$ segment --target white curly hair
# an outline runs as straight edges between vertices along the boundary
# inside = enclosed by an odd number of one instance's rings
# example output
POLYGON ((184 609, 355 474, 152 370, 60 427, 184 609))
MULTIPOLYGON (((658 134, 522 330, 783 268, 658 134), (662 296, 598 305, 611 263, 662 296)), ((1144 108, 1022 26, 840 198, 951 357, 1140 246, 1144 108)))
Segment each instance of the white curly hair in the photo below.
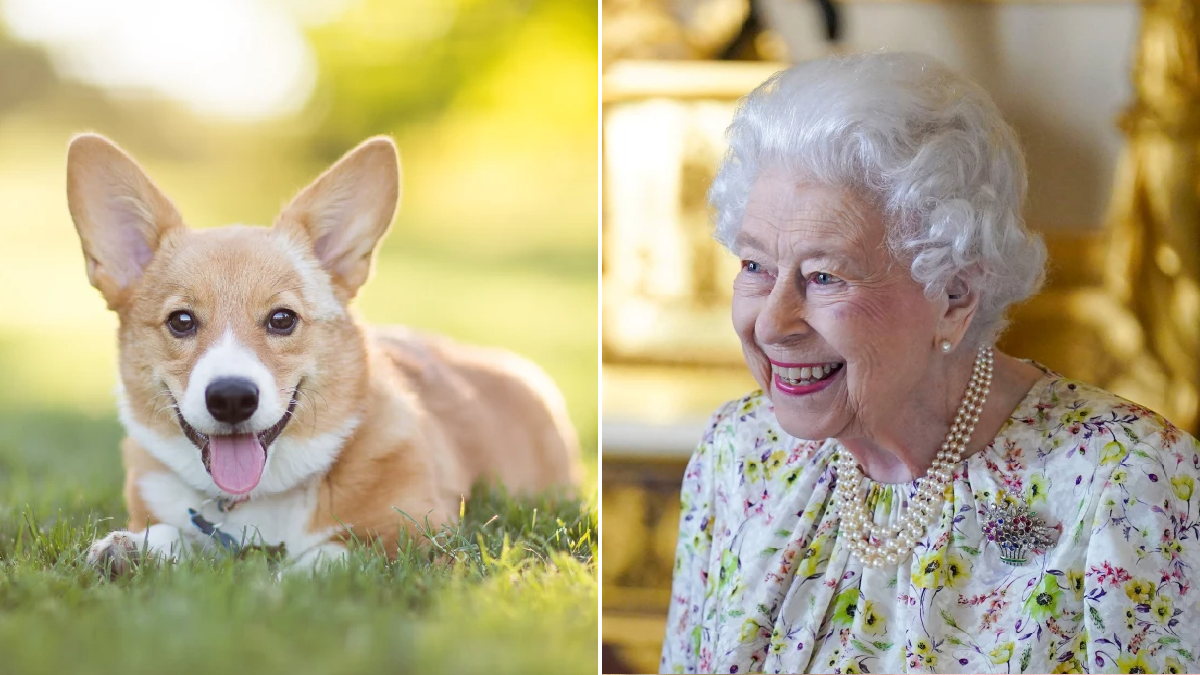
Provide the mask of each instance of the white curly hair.
POLYGON ((743 99, 727 132, 729 148, 708 194, 716 213, 716 239, 730 249, 741 226, 751 185, 765 168, 779 168, 798 179, 851 188, 872 200, 888 217, 888 246, 896 260, 911 262, 911 274, 930 298, 946 291, 947 283, 959 274, 981 298, 966 341, 974 346, 994 343, 1004 328, 1007 307, 1036 293, 1043 283, 1046 251, 1042 238, 1025 227, 1021 213, 1027 186, 1024 158, 1015 135, 986 91, 925 54, 879 52, 811 61, 777 73, 743 99))

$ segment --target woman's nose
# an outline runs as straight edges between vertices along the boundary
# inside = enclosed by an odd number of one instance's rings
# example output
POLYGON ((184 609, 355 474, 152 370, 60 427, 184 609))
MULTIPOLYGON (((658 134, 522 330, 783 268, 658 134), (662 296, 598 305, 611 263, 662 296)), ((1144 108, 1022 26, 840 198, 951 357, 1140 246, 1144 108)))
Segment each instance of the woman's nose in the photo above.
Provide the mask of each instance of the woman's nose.
POLYGON ((758 340, 765 344, 776 344, 786 342, 790 339, 808 334, 812 330, 807 321, 807 314, 804 299, 799 290, 789 283, 781 282, 772 291, 756 320, 755 330, 758 340))

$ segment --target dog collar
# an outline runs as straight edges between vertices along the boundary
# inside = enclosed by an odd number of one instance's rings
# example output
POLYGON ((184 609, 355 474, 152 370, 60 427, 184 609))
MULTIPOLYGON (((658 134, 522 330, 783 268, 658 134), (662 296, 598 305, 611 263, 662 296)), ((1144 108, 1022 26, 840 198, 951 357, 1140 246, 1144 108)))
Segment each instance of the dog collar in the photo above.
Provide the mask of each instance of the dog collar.
POLYGON ((220 524, 214 524, 206 519, 197 509, 188 508, 191 523, 205 535, 213 539, 216 544, 231 553, 236 554, 240 552, 241 547, 238 541, 232 536, 227 533, 220 531, 220 524))
MULTIPOLYGON (((286 545, 282 543, 275 545, 268 545, 252 542, 240 542, 234 537, 220 530, 222 524, 215 524, 208 520, 196 509, 188 508, 191 523, 204 535, 212 539, 218 546, 229 554, 239 557, 246 551, 257 550, 265 552, 269 559, 277 562, 286 558, 286 545)), ((228 508, 222 509, 223 513, 246 499, 236 500, 228 508)))
MULTIPOLYGON (((205 535, 210 537, 221 547, 232 553, 238 553, 241 547, 238 541, 230 535, 220 530, 221 525, 213 523, 205 518, 198 510, 190 508, 188 510, 190 519, 193 525, 205 535)), ((202 503, 201 508, 215 502, 217 509, 220 513, 228 513, 241 504, 249 500, 249 495, 239 497, 223 497, 211 498, 202 503)))

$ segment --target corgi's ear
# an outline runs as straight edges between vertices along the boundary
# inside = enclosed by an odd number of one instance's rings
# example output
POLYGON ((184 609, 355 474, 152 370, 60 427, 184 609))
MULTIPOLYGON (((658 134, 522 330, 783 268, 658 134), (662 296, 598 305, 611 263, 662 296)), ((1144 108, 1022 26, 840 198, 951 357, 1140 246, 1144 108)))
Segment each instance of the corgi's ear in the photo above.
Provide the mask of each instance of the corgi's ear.
POLYGON ((400 167, 394 143, 388 137, 375 137, 364 142, 349 152, 305 189, 283 210, 276 226, 300 231, 311 242, 315 255, 333 280, 337 294, 343 302, 349 301, 370 276, 374 252, 390 226, 398 204, 400 167))
POLYGON ((69 210, 81 240, 90 282, 102 293, 110 309, 116 309, 123 304, 130 288, 140 277, 156 251, 164 234, 184 225, 174 206, 146 175, 137 162, 106 138, 91 133, 75 136, 69 145, 67 167, 67 193, 69 210))

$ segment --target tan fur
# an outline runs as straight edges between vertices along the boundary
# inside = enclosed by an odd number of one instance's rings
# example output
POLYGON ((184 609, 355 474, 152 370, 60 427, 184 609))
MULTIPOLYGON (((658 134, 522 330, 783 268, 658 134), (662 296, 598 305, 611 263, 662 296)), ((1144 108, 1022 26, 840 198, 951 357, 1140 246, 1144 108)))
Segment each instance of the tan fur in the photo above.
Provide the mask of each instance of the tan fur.
MULTIPOLYGON (((310 517, 313 533, 346 524, 358 538, 382 537, 393 544, 401 527, 412 526, 399 511, 436 526, 457 518, 459 501, 477 479, 491 477, 516 492, 569 489, 579 480, 577 443, 559 394, 538 369, 506 352, 461 345, 448 339, 405 330, 366 328, 343 308, 369 276, 373 251, 391 222, 398 193, 398 163, 390 140, 373 138, 352 152, 292 201, 272 228, 237 226, 205 231, 188 230, 171 204, 128 156, 104 139, 88 135, 73 141, 68 164, 68 201, 81 238, 91 280, 119 316, 120 375, 131 416, 140 424, 164 437, 183 434, 169 401, 185 389, 197 360, 227 332, 259 358, 284 390, 299 385, 298 408, 281 437, 310 438, 334 432, 355 416, 361 420, 320 482, 318 505, 310 517), (263 319, 281 305, 295 310, 302 320, 292 336, 267 335, 263 319), (201 326, 194 338, 178 340, 165 329, 166 316, 180 308, 193 312, 201 326), (153 257, 138 254, 143 244, 153 257)), ((137 532, 163 519, 142 499, 141 477, 171 470, 129 437, 122 443, 130 530, 137 532)))

